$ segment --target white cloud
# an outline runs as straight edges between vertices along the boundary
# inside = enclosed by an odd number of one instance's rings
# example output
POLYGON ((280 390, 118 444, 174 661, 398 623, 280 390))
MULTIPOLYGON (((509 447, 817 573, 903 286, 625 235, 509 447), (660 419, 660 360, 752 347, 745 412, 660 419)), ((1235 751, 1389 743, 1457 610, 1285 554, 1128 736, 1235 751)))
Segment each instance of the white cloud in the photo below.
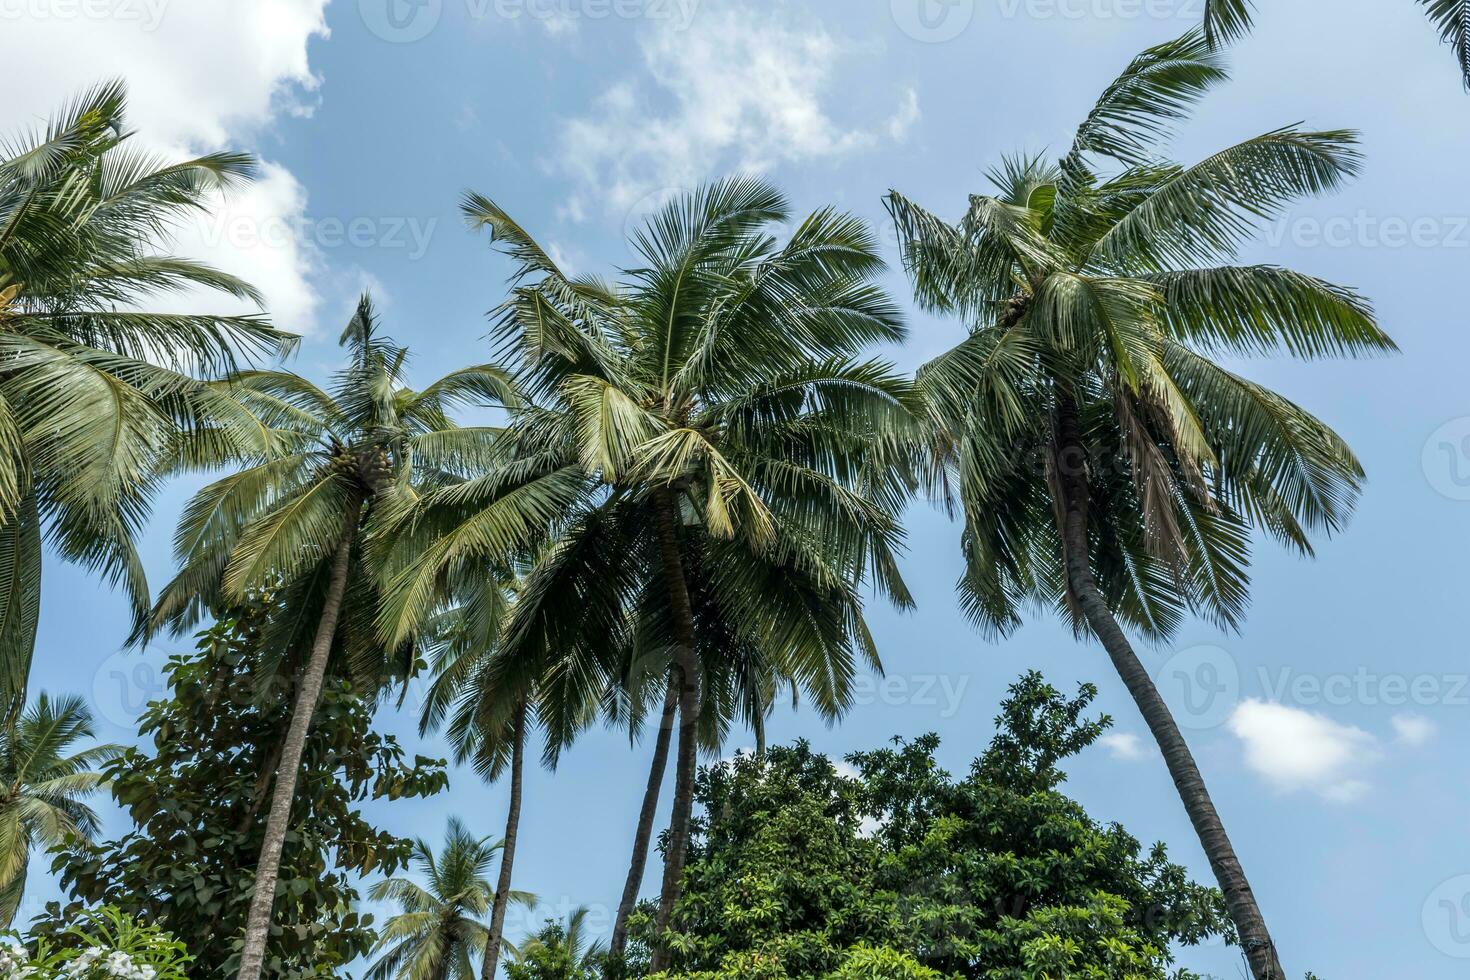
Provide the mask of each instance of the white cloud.
POLYGON ((1408 714, 1400 714, 1390 719, 1399 743, 1409 746, 1419 746, 1427 743, 1436 733, 1437 727, 1434 723, 1420 716, 1408 714))
MULTIPOLYGON (((0 86, 7 94, 0 112, 0 133, 38 128, 60 104, 94 83, 114 76, 127 80, 130 93, 128 123, 140 145, 175 159, 224 148, 250 150, 253 135, 281 114, 310 113, 308 99, 319 83, 308 64, 308 43, 313 36, 326 36, 325 0, 99 0, 95 4, 10 6, 0 24, 0 86)), ((310 325, 318 300, 311 276, 321 268, 311 243, 288 240, 274 247, 240 246, 223 228, 294 229, 305 227, 306 196, 299 182, 282 166, 265 162, 258 183, 229 200, 222 215, 180 233, 176 250, 207 260, 256 284, 283 328, 301 330, 310 325)), ((239 310, 230 301, 211 296, 198 302, 219 313, 239 310)))
MULTIPOLYGON (((685 28, 667 22, 651 28, 640 40, 643 62, 653 87, 625 80, 611 85, 598 97, 591 113, 564 123, 553 167, 572 176, 586 197, 597 196, 612 213, 624 212, 641 198, 661 188, 692 186, 727 171, 763 171, 778 163, 838 157, 888 139, 900 140, 919 117, 918 93, 909 88, 891 117, 856 126, 839 122, 829 113, 827 98, 839 67, 854 48, 815 24, 789 25, 777 9, 736 4, 702 10, 685 28)), ((569 217, 586 211, 585 202, 575 200, 563 212, 569 217)))
POLYGON ((910 130, 920 119, 922 114, 920 108, 917 90, 909 87, 905 92, 904 99, 900 107, 888 121, 887 126, 888 134, 893 141, 898 142, 905 140, 910 130))
POLYGON ((1349 802, 1362 796, 1369 787, 1361 773, 1381 755, 1377 741, 1371 734, 1355 727, 1340 724, 1320 714, 1250 698, 1238 705, 1229 721, 1229 728, 1244 744, 1246 765, 1283 791, 1309 790, 1333 802, 1349 802))
POLYGON ((1111 732, 1099 737, 1098 744, 1108 750, 1116 759, 1131 761, 1143 758, 1143 742, 1136 734, 1111 732))

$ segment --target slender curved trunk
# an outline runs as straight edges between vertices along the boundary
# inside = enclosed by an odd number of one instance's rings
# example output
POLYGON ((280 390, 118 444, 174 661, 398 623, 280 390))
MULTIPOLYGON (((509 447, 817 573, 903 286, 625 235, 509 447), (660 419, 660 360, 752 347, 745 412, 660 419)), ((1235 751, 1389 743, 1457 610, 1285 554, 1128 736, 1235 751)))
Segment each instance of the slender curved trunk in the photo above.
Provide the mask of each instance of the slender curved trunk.
POLYGON ((1190 750, 1165 701, 1105 602, 1091 569, 1088 526, 1090 493, 1085 446, 1077 406, 1070 396, 1059 388, 1055 435, 1055 478, 1059 494, 1068 584, 1089 628, 1099 639, 1138 706, 1165 759, 1170 774, 1223 893, 1254 980, 1285 980, 1286 976, 1255 897, 1190 750))
POLYGON ((670 923, 673 907, 680 895, 692 813, 700 706, 700 675, 697 657, 692 608, 679 547, 676 502, 672 490, 663 487, 655 493, 660 553, 669 596, 675 634, 675 661, 678 668, 680 722, 673 809, 667 845, 651 967, 655 973, 669 966, 669 952, 662 939, 670 923))
POLYGON ((523 701, 517 710, 514 722, 510 783, 510 799, 496 890, 493 902, 491 921, 481 973, 482 980, 494 980, 503 939, 505 917, 510 895, 522 800, 526 705, 523 701))
POLYGON ((350 499, 333 563, 329 587, 307 665, 298 692, 286 738, 283 744, 256 875, 237 976, 238 980, 261 980, 283 845, 289 828, 290 812, 312 719, 319 702, 348 578, 350 558, 361 516, 362 497, 354 494, 350 499))
POLYGON ((609 949, 609 966, 621 960, 626 948, 628 919, 636 903, 643 882, 661 788, 666 772, 676 714, 679 707, 680 683, 672 676, 668 684, 647 784, 639 816, 628 876, 617 913, 609 949))

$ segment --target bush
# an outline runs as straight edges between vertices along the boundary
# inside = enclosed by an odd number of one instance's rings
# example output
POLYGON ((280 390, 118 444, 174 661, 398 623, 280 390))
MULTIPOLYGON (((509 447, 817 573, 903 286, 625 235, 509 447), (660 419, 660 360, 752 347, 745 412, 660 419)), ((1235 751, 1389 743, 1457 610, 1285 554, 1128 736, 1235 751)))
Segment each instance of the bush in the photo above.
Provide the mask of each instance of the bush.
POLYGON ((155 926, 139 924, 114 908, 109 907, 83 914, 80 921, 48 937, 37 939, 28 947, 13 933, 7 937, 9 942, 0 946, 0 980, 188 980, 184 968, 191 961, 183 945, 155 926))

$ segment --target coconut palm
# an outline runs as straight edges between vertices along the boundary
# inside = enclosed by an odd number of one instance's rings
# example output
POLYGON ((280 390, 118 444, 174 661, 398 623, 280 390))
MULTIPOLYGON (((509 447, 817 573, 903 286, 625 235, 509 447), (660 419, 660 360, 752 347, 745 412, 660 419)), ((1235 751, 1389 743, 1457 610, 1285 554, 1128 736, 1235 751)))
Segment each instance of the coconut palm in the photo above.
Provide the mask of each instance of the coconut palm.
POLYGON ((402 381, 407 352, 380 333, 370 298, 364 296, 341 338, 350 358, 328 391, 286 371, 237 373, 218 389, 220 399, 235 408, 227 423, 181 436, 173 449, 172 466, 179 469, 219 467, 243 460, 245 467, 202 489, 185 508, 174 540, 181 571, 160 596, 139 638, 166 627, 181 634, 204 614, 267 586, 279 590, 292 614, 271 625, 261 640, 280 661, 309 648, 297 683, 295 707, 275 780, 238 976, 250 980, 259 977, 280 858, 301 757, 333 649, 340 649, 368 689, 411 669, 412 656, 407 639, 387 650, 377 643, 373 628, 378 597, 358 537, 365 521, 415 496, 415 485, 451 479, 487 451, 495 430, 455 426, 446 413, 457 404, 495 402, 511 395, 502 373, 486 366, 463 368, 416 392, 402 381))
MULTIPOLYGON (((1470 6, 1462 0, 1415 0, 1425 11, 1439 33, 1442 41, 1453 49, 1466 85, 1470 89, 1470 6)), ((1249 31, 1252 25, 1253 0, 1206 0, 1204 19, 1204 32, 1213 47, 1239 39, 1249 31)))
MULTIPOLYGON (((422 733, 440 727, 449 718, 449 734, 459 763, 469 762, 489 782, 509 774, 509 798, 499 869, 484 942, 480 976, 493 979, 504 943, 504 923, 510 898, 523 798, 524 761, 528 729, 536 727, 541 698, 534 679, 518 673, 523 683, 512 686, 498 682, 503 672, 495 667, 503 625, 515 601, 517 585, 511 572, 479 567, 446 582, 444 608, 423 628, 421 641, 432 650, 433 679, 426 696, 420 728, 422 733)), ((411 555, 419 545, 409 542, 406 547, 411 555)), ((405 548, 401 538, 395 546, 405 548)))
MULTIPOLYGON (((474 980, 476 963, 485 948, 490 929, 483 920, 498 895, 488 878, 489 869, 502 849, 501 843, 473 836, 458 819, 450 818, 442 851, 436 856, 429 845, 421 839, 414 843, 413 862, 425 885, 407 878, 392 878, 374 885, 369 893, 370 900, 396 902, 401 911, 386 922, 374 952, 382 954, 367 973, 369 980, 474 980)), ((532 908, 537 901, 533 895, 520 892, 506 895, 508 899, 532 908)))
POLYGON ((511 414, 500 462, 481 478, 425 495, 414 520, 426 544, 387 588, 382 637, 391 645, 414 633, 436 607, 444 576, 519 552, 535 557, 501 639, 503 668, 542 677, 554 667, 563 690, 554 701, 572 713, 552 725, 551 746, 607 688, 608 666, 626 664, 633 645, 650 652, 644 677, 678 677, 680 718, 673 815, 665 855, 660 927, 666 923, 682 874, 701 725, 703 662, 723 656, 723 648, 699 635, 705 621, 769 653, 830 718, 847 706, 856 658, 878 661, 862 621, 859 582, 866 574, 898 602, 908 601, 894 563, 901 536, 896 517, 908 490, 887 460, 903 421, 910 389, 884 364, 851 359, 865 344, 901 338, 898 312, 871 280, 883 267, 868 229, 853 217, 825 209, 803 220, 783 246, 767 230, 789 215, 782 195, 759 180, 733 178, 682 196, 654 216, 633 242, 644 263, 617 285, 567 277, 527 233, 487 197, 470 195, 464 211, 516 261, 515 287, 496 328, 517 364, 517 386, 528 402, 511 414))
POLYGON ((150 592, 132 541, 146 519, 156 482, 151 465, 178 425, 193 426, 208 417, 209 395, 190 375, 232 369, 238 356, 281 352, 289 339, 259 317, 155 313, 159 300, 186 289, 200 289, 258 303, 259 295, 246 283, 206 265, 165 254, 175 223, 206 212, 222 193, 253 176, 248 156, 224 152, 174 163, 138 150, 125 129, 126 90, 116 81, 87 92, 57 114, 43 132, 0 142, 0 720, 10 724, 24 704, 39 611, 43 527, 58 555, 96 569, 124 587, 137 611, 146 611, 150 592))
POLYGON ((572 912, 564 922, 552 922, 524 943, 513 955, 513 963, 509 972, 511 980, 590 980, 598 976, 598 968, 604 952, 601 942, 589 940, 586 930, 587 908, 583 907, 572 912))
POLYGON ((105 785, 106 779, 97 769, 123 752, 119 745, 100 745, 73 753, 75 742, 96 737, 92 717, 81 697, 66 697, 53 701, 43 692, 11 728, 0 729, 0 862, 0 928, 11 927, 23 895, 30 855, 35 844, 48 848, 61 845, 71 838, 91 840, 100 826, 97 814, 83 801, 105 785))
POLYGON ((1326 425, 1283 397, 1220 366, 1211 357, 1279 352, 1308 357, 1393 350, 1366 302, 1350 291, 1281 267, 1232 265, 1257 220, 1269 220, 1294 199, 1335 189, 1359 167, 1353 134, 1282 129, 1245 141, 1185 168, 1156 157, 1161 137, 1225 71, 1200 33, 1145 51, 1102 96, 1059 164, 1032 158, 1009 159, 991 175, 996 193, 973 196, 961 220, 947 224, 895 192, 887 199, 918 300, 925 307, 969 319, 971 336, 922 370, 917 382, 928 398, 947 479, 941 487, 962 505, 967 571, 959 586, 965 611, 989 633, 1008 634, 1029 602, 1053 607, 1101 641, 1155 736, 1226 899, 1255 978, 1283 977, 1270 934, 1186 742, 1123 630, 1168 638, 1189 611, 1234 628, 1246 610, 1251 536, 1258 530, 1307 555, 1313 534, 1341 529, 1353 508, 1364 475, 1348 446, 1326 425), (1116 166, 1106 177, 1091 169, 1099 160, 1116 166))

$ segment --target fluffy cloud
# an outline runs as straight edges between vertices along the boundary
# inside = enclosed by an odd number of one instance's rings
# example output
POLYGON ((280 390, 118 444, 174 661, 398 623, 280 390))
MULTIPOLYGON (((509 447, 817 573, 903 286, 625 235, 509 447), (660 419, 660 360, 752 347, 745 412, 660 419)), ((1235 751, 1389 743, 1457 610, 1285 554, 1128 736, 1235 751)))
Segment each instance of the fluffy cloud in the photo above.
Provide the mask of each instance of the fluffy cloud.
MULTIPOLYGON (((174 159, 223 148, 249 149, 251 137, 280 113, 305 113, 317 81, 308 64, 308 43, 313 36, 325 36, 324 0, 191 0, 79 0, 75 3, 42 3, 37 0, 18 0, 0 7, 0 80, 7 95, 0 109, 0 133, 37 128, 63 101, 100 80, 123 77, 130 86, 129 124, 142 144, 174 159)), ((175 248, 252 280, 264 293, 281 326, 301 330, 310 325, 318 299, 310 277, 320 264, 311 245, 289 235, 269 247, 240 244, 237 235, 219 233, 225 228, 294 229, 305 226, 306 197, 300 183, 283 167, 265 162, 259 182, 226 202, 225 211, 198 227, 182 229, 175 248)), ((208 308, 224 312, 231 305, 211 296, 208 308)))
POLYGON ((1229 729, 1244 745, 1246 765, 1283 791, 1309 790, 1333 802, 1348 802, 1360 797, 1369 788, 1362 771, 1380 757, 1378 742, 1371 734, 1355 727, 1341 725, 1324 716, 1288 706, 1252 699, 1240 703, 1229 720, 1229 729))
POLYGON ((1098 744, 1110 752, 1113 757, 1120 760, 1133 761, 1143 757, 1143 742, 1136 734, 1128 733, 1111 732, 1103 735, 1098 739, 1098 744))
MULTIPOLYGON (((856 125, 841 123, 830 115, 826 99, 839 67, 853 48, 816 25, 786 23, 779 8, 732 5, 702 10, 687 25, 670 22, 655 25, 641 39, 641 55, 653 88, 629 80, 611 86, 598 98, 590 114, 564 123, 554 166, 574 178, 587 198, 595 193, 612 213, 623 212, 661 189, 690 186, 724 170, 761 171, 779 163, 837 157, 887 140, 902 140, 919 117, 918 93, 908 89, 890 117, 856 125)), ((573 199, 563 214, 574 220, 587 212, 586 200, 573 199)))
POLYGON ((1391 721, 1397 740, 1402 744, 1413 747, 1424 745, 1433 737, 1437 729, 1433 722, 1420 716, 1407 714, 1402 714, 1394 717, 1391 721))

